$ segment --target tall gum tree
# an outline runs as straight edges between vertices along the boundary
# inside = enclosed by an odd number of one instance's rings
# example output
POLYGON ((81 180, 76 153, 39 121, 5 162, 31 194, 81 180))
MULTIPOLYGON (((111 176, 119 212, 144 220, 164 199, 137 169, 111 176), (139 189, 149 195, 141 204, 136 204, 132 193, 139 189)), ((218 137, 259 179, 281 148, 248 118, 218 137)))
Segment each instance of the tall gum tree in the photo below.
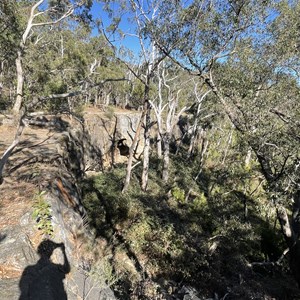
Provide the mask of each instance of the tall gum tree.
POLYGON ((150 25, 148 34, 155 41, 159 48, 184 69, 202 79, 222 105, 225 112, 237 131, 246 139, 256 158, 267 183, 270 195, 277 208, 277 216, 290 253, 290 266, 296 279, 300 285, 299 234, 299 169, 298 136, 296 132, 299 125, 296 117, 299 113, 299 57, 298 14, 300 5, 298 1, 218 1, 210 1, 200 0, 187 3, 179 1, 164 1, 158 14, 157 22, 150 25), (293 212, 289 219, 287 208, 293 212), (293 199, 291 207, 289 199, 293 199))
POLYGON ((126 1, 112 1, 107 5, 107 10, 113 15, 112 22, 108 29, 103 29, 108 40, 114 49, 116 48, 110 38, 110 33, 113 32, 113 36, 118 33, 122 37, 127 37, 129 36, 136 39, 139 46, 140 60, 130 64, 124 59, 119 57, 120 62, 126 65, 136 79, 140 81, 143 87, 143 100, 142 98, 143 107, 140 119, 137 126, 135 134, 130 147, 126 170, 126 174, 123 187, 122 192, 126 192, 130 184, 131 174, 133 168, 134 154, 143 128, 144 138, 143 161, 142 181, 141 184, 142 190, 146 191, 148 183, 149 162, 150 148, 150 137, 151 119, 150 112, 151 106, 149 101, 150 97, 151 84, 155 75, 155 71, 161 61, 165 59, 167 55, 158 51, 154 43, 150 40, 145 38, 145 34, 144 33, 150 23, 154 21, 156 17, 156 13, 158 9, 159 1, 154 1, 150 3, 132 0, 126 1), (129 32, 124 32, 117 29, 121 19, 120 15, 126 14, 130 15, 133 30, 129 32), (120 12, 110 9, 109 4, 116 4, 120 7, 120 12), (137 68, 136 66, 141 66, 137 68))
POLYGON ((21 38, 17 52, 17 56, 15 60, 16 70, 17 75, 16 98, 14 105, 12 110, 14 114, 18 114, 22 105, 24 93, 24 75, 23 66, 22 62, 26 45, 31 34, 35 28, 40 27, 52 26, 71 16, 77 10, 85 5, 88 7, 91 5, 91 1, 84 1, 84 0, 72 2, 73 1, 51 1, 39 0, 34 3, 29 9, 29 15, 28 15, 24 31, 21 38))
POLYGON ((150 103, 154 111, 157 123, 158 133, 159 135, 157 143, 158 154, 159 158, 163 156, 163 161, 162 180, 167 183, 169 179, 170 151, 170 146, 173 134, 174 128, 178 123, 179 119, 185 111, 189 108, 185 98, 184 101, 180 101, 182 97, 183 91, 189 88, 187 84, 192 79, 188 77, 182 82, 178 83, 177 80, 181 71, 176 68, 172 71, 173 75, 167 74, 169 73, 166 66, 169 63, 163 60, 158 66, 156 73, 157 93, 156 99, 150 100, 150 103), (163 148, 162 156, 160 152, 163 148))

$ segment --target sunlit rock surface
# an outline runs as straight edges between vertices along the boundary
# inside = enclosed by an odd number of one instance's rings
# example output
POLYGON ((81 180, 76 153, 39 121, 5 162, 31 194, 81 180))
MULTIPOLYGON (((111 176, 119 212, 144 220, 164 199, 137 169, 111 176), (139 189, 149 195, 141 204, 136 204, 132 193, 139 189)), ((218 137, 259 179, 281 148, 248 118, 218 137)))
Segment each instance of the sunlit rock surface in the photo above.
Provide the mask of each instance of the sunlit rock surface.
MULTIPOLYGON (((46 123, 27 127, 15 152, 11 157, 5 169, 5 179, 0 188, 0 299, 6 300, 17 299, 52 299, 63 298, 65 294, 69 300, 82 299, 115 299, 114 293, 106 284, 105 274, 101 274, 101 266, 98 270, 97 278, 92 274, 93 264, 93 256, 87 249, 93 247, 94 237, 87 226, 84 209, 81 205, 80 192, 77 184, 87 171, 98 171, 113 163, 125 162, 128 157, 122 156, 116 146, 119 139, 125 139, 130 146, 139 117, 139 113, 117 113, 112 116, 88 112, 83 122, 64 117, 57 119, 48 116, 46 123), (39 195, 48 206, 50 214, 49 219, 53 232, 49 234, 43 229, 38 230, 42 217, 33 217, 36 208, 35 204, 39 195), (52 251, 48 261, 42 260, 38 248, 46 237, 57 245, 64 245, 65 256, 59 246, 52 251), (65 257, 71 269, 66 273, 60 273, 60 266, 65 265, 65 257)), ((0 149, 2 154, 13 139, 14 126, 0 125, 0 149)), ((2 125, 8 123, 2 120, 2 125)))

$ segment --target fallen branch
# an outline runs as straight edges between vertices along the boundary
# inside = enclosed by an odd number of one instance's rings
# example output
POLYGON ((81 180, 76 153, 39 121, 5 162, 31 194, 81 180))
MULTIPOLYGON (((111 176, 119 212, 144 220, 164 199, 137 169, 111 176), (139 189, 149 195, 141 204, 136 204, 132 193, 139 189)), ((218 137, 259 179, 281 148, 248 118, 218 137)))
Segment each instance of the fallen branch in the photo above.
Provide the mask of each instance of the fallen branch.
POLYGON ((289 248, 285 249, 280 257, 277 261, 273 262, 268 261, 262 262, 256 262, 248 263, 247 266, 252 268, 254 266, 276 266, 280 265, 282 261, 285 257, 289 251, 289 248))
POLYGON ((3 171, 4 167, 8 160, 11 154, 14 149, 18 144, 20 140, 20 138, 23 132, 25 125, 23 121, 23 117, 21 117, 19 121, 18 127, 16 132, 15 137, 13 141, 9 147, 7 149, 2 156, 0 160, 0 186, 3 182, 3 171))
POLYGON ((131 170, 135 168, 135 167, 141 163, 141 161, 139 161, 134 165, 132 166, 131 170))

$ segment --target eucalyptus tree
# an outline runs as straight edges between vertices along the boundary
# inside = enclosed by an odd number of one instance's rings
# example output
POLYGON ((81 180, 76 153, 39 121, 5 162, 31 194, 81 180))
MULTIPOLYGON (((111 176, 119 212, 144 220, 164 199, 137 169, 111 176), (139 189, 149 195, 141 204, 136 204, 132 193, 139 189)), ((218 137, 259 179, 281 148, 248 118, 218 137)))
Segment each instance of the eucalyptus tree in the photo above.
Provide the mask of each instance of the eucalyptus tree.
POLYGON ((3 108, 9 105, 9 101, 8 97, 11 97, 13 87, 12 80, 13 82, 14 71, 11 67, 16 56, 17 45, 21 35, 21 23, 17 13, 17 3, 11 1, 5 0, 0 2, 0 97, 3 108))
POLYGON ((174 129, 180 118, 188 109, 191 104, 189 100, 189 96, 187 92, 190 87, 191 78, 185 74, 173 63, 167 60, 166 60, 159 63, 158 67, 155 73, 155 81, 157 88, 157 94, 153 99, 149 101, 153 109, 155 114, 158 132, 157 145, 157 153, 159 158, 163 157, 163 161, 162 180, 167 183, 169 179, 170 149, 170 145, 174 129))
MULTIPOLYGON (((26 48, 31 38, 35 31, 42 27, 48 29, 58 24, 63 20, 73 15, 82 13, 86 15, 88 11, 83 8, 90 8, 93 2, 89 0, 67 1, 69 0, 61 1, 52 0, 52 1, 39 0, 32 3, 25 2, 23 8, 26 12, 27 8, 29 12, 22 16, 26 19, 23 31, 18 45, 17 54, 15 61, 17 75, 16 100, 13 107, 13 111, 15 114, 19 113, 22 104, 24 93, 24 73, 22 61, 24 58, 26 48)), ((37 36, 36 43, 42 38, 42 33, 37 36)))
MULTIPOLYGON (((23 61, 24 69, 26 73, 26 89, 32 97, 45 96, 54 94, 57 95, 61 94, 60 98, 57 97, 57 101, 50 103, 41 103, 44 108, 60 108, 60 104, 68 103, 70 107, 92 103, 92 97, 98 95, 100 90, 103 94, 109 89, 107 86, 114 86, 114 92, 118 91, 115 81, 125 78, 125 72, 116 62, 105 40, 101 38, 91 37, 90 32, 83 26, 79 26, 72 28, 62 23, 63 28, 55 30, 51 30, 52 34, 45 36, 37 43, 33 43, 29 44, 27 54, 23 61), (76 96, 67 96, 77 90, 76 96), (102 85, 109 77, 110 81, 106 85, 102 85), (36 58, 36 53, 41 54, 36 58)), ((33 37, 38 38, 38 34, 33 37)))
POLYGON ((239 59, 234 58, 228 61, 231 71, 227 70, 231 76, 226 78, 215 74, 215 84, 221 89, 225 99, 231 104, 231 119, 236 128, 247 142, 255 156, 266 182, 266 188, 270 196, 270 200, 274 203, 277 210, 277 216, 280 223, 284 237, 290 250, 291 267, 297 280, 299 281, 298 267, 299 261, 295 263, 296 258, 300 256, 294 252, 299 248, 296 241, 300 230, 296 227, 298 216, 299 206, 298 191, 299 173, 298 169, 300 153, 298 149, 299 139, 297 134, 298 126, 298 117, 300 112, 299 99, 300 84, 295 77, 291 75, 283 65, 279 64, 280 58, 273 58, 272 44, 265 50, 263 55, 257 55, 258 51, 252 56, 248 52, 246 56, 239 55, 239 59), (293 211, 291 224, 289 220, 286 208, 293 211))
MULTIPOLYGON (((142 174, 142 190, 146 191, 148 182, 149 159, 150 151, 150 128, 152 125, 150 113, 151 106, 150 103, 150 96, 151 86, 155 72, 160 62, 166 58, 167 55, 158 50, 154 43, 145 36, 145 32, 147 28, 156 18, 156 14, 159 8, 160 1, 144 2, 132 0, 122 0, 118 1, 108 1, 106 8, 108 12, 112 15, 112 22, 107 30, 103 28, 108 41, 110 39, 109 35, 111 32, 113 37, 117 36, 135 38, 139 49, 139 57, 135 61, 130 63, 125 59, 119 56, 119 60, 127 67, 143 87, 142 104, 143 108, 141 116, 129 151, 129 155, 123 189, 124 193, 129 187, 135 150, 143 127, 144 131, 143 169, 142 174), (121 16, 125 15, 129 16, 129 20, 132 25, 132 29, 127 32, 120 29, 119 24, 122 20, 121 16), (114 10, 110 7, 114 5, 114 10), (118 7, 120 11, 115 8, 118 7)), ((115 45, 111 42, 112 47, 115 49, 115 45)))
POLYGON ((199 131, 199 128, 203 133, 203 128, 200 129, 200 121, 209 118, 210 117, 214 115, 210 112, 207 116, 201 116, 201 112, 202 112, 205 100, 207 100, 207 97, 211 91, 212 90, 205 90, 204 85, 205 84, 200 85, 199 82, 195 82, 193 77, 194 90, 195 102, 195 110, 193 118, 193 123, 191 127, 190 140, 190 145, 188 151, 188 158, 190 158, 194 152, 196 147, 196 143, 197 139, 196 138, 199 131), (200 117, 202 117, 201 120, 200 119, 200 117))
POLYGON ((299 234, 298 223, 300 207, 299 192, 299 156, 298 147, 299 139, 297 134, 299 110, 299 82, 297 78, 299 67, 299 22, 298 14, 300 6, 299 1, 210 1, 200 0, 191 2, 179 1, 163 1, 157 19, 148 28, 148 34, 155 41, 159 48, 184 69, 202 79, 221 104, 225 112, 237 131, 241 133, 254 153, 267 183, 267 187, 277 208, 277 215, 290 252, 291 268, 299 284, 300 283, 299 260, 300 245, 297 238, 299 234), (291 207, 291 203, 293 207, 292 222, 289 221, 285 207, 291 207))

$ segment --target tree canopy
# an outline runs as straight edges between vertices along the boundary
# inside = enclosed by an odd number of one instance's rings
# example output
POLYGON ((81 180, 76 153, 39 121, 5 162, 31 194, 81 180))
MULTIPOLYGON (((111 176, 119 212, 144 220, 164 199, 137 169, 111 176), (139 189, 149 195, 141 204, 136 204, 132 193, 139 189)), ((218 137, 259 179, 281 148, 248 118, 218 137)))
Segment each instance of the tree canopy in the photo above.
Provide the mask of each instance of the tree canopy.
MULTIPOLYGON (((234 238, 242 249, 240 255, 232 256, 231 266, 238 262, 239 270, 252 262, 262 261, 263 256, 276 266, 283 262, 283 240, 289 252, 289 266, 296 281, 300 284, 300 246, 298 237, 300 233, 300 169, 299 135, 300 117, 299 55, 300 51, 300 1, 244 0, 200 0, 184 1, 159 0, 145 1, 135 0, 97 1, 100 11, 95 10, 93 1, 42 1, 1 1, 0 9, 0 109, 19 116, 19 130, 29 111, 44 110, 50 113, 63 113, 76 114, 81 118, 86 107, 117 107, 123 109, 141 110, 139 121, 130 145, 126 173, 117 166, 83 183, 86 205, 93 207, 98 188, 103 190, 108 180, 110 193, 105 192, 105 197, 112 202, 100 206, 98 218, 108 208, 112 210, 111 226, 124 226, 124 236, 134 253, 150 259, 145 275, 160 276, 158 268, 163 266, 172 280, 172 268, 180 273, 179 280, 186 280, 195 285, 206 273, 221 279, 210 269, 216 259, 215 267, 222 273, 222 268, 229 272, 222 256, 234 249, 233 253, 238 253, 234 238), (151 205, 155 216, 149 216, 144 206, 157 197, 161 200, 159 207, 166 217, 161 217, 160 212, 151 205), (119 210, 123 200, 134 221, 125 220, 119 224, 115 219, 121 218, 119 210), (185 243, 189 254, 195 253, 197 268, 183 266, 185 259, 193 264, 184 254, 185 243), (143 154, 137 159, 135 151, 140 139, 144 146, 143 154), (185 237, 178 223, 171 222, 177 215, 188 233, 185 237), (138 234, 137 224, 144 229, 135 245, 133 240, 138 234), (140 215, 129 203, 130 196, 134 204, 141 209, 140 215), (123 182, 123 186, 109 182, 111 178, 123 182), (277 242, 272 243, 268 240, 276 236, 277 242), (152 241, 150 235, 152 228, 155 233, 152 241), (199 242, 188 241, 187 235, 199 242), (89 192, 89 183, 95 190, 89 192), (161 242, 166 248, 158 248, 161 242), (202 238, 205 245, 199 245, 202 238), (164 258, 170 265, 163 263, 164 258)), ((1 174, 7 159, 17 142, 2 157, 0 165, 1 174)), ((90 221, 98 224, 94 214, 90 221)))

